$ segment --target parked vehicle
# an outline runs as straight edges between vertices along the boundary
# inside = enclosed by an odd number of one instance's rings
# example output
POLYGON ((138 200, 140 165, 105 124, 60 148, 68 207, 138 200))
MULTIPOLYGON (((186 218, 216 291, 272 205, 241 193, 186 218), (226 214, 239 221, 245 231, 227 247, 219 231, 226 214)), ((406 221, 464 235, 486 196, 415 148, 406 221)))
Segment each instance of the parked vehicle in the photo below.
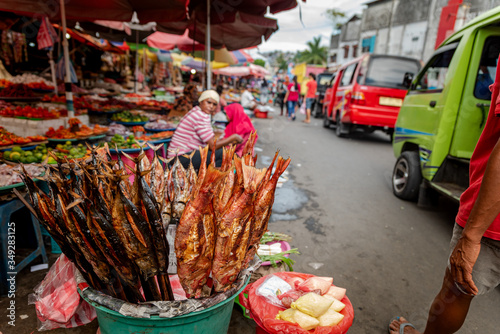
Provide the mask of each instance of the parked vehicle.
POLYGON ((325 92, 331 84, 332 80, 336 75, 333 73, 325 72, 317 75, 316 81, 317 85, 316 95, 314 105, 312 109, 312 115, 317 118, 322 116, 322 112, 325 94, 325 92))
POLYGON ((405 99, 397 120, 393 142, 394 153, 397 158, 392 177, 393 192, 397 197, 407 200, 418 200, 422 204, 430 204, 426 200, 433 189, 451 198, 458 200, 463 191, 468 187, 469 177, 469 164, 472 154, 486 121, 492 93, 487 89, 495 77, 497 61, 500 50, 500 6, 473 20, 442 43, 420 73, 415 78, 405 99))
POLYGON ((329 108, 330 104, 333 102, 333 98, 334 84, 337 73, 335 73, 332 77, 325 91, 324 95, 322 108, 321 113, 321 117, 325 117, 329 108))
POLYGON ((340 67, 337 73, 333 88, 332 96, 324 120, 324 126, 329 128, 331 123, 336 124, 336 134, 340 137, 347 136, 353 131, 361 129, 368 133, 377 130, 381 130, 391 135, 401 106, 412 78, 420 71, 420 62, 416 59, 404 57, 385 55, 366 54, 340 67))

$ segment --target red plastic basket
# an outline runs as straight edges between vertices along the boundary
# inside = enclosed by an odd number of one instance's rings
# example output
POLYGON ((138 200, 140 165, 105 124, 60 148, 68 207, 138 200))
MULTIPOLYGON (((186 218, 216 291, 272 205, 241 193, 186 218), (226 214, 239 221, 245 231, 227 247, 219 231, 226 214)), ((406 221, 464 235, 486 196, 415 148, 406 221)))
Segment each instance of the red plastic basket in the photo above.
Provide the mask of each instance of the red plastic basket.
POLYGON ((268 114, 267 112, 263 112, 257 109, 255 109, 254 112, 255 117, 258 118, 268 118, 268 114))
MULTIPOLYGON (((354 315, 353 307, 346 295, 341 301, 347 306, 340 312, 345 316, 343 321, 339 325, 332 327, 318 327, 314 330, 308 331, 300 328, 297 324, 293 324, 280 320, 275 319, 279 311, 284 309, 266 302, 265 298, 256 294, 257 289, 267 277, 266 275, 255 282, 248 285, 243 292, 248 294, 248 298, 242 293, 239 300, 244 307, 248 309, 257 326, 256 331, 257 334, 287 333, 299 334, 345 334, 353 323, 354 315)), ((274 274, 283 279, 290 277, 299 277, 306 279, 315 275, 292 272, 279 272, 274 274)))

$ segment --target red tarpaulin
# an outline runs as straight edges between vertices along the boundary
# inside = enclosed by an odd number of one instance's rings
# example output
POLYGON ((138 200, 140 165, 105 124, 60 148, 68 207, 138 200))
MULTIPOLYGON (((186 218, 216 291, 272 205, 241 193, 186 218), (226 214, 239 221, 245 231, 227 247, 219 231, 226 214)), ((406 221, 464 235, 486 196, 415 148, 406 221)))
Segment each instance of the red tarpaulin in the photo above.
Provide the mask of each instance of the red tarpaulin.
MULTIPOLYGON (((67 32, 70 36, 76 40, 81 43, 95 48, 100 50, 105 51, 123 54, 124 50, 120 49, 120 48, 113 45, 105 40, 101 41, 89 35, 67 28, 67 32)), ((63 29, 58 24, 52 24, 57 29, 63 29)))
MULTIPOLYGON (((187 20, 186 10, 187 0, 164 0, 160 1, 156 0, 71 0, 65 2, 66 17, 68 19, 92 21, 97 20, 106 20, 128 22, 131 20, 134 11, 137 12, 138 18, 141 23, 156 21, 169 22, 179 22, 187 20)), ((55 18, 60 19, 59 1, 21 0, 0 0, 0 10, 7 11, 30 16, 36 14, 54 19, 55 18)))
POLYGON ((238 77, 251 75, 259 77, 263 77, 271 74, 263 67, 255 64, 251 64, 248 66, 233 66, 215 70, 213 72, 217 74, 229 76, 236 76, 238 77))
POLYGON ((148 46, 159 49, 166 50, 172 50, 176 47, 180 50, 186 52, 192 52, 194 47, 194 51, 203 51, 205 48, 205 46, 195 41, 188 36, 189 31, 187 29, 183 35, 177 35, 169 34, 161 32, 156 32, 147 37, 147 42, 148 46))
MULTIPOLYGON (((267 40, 278 28, 277 21, 264 16, 269 6, 270 13, 276 13, 282 11, 291 9, 297 6, 297 0, 252 0, 236 2, 232 0, 219 0, 211 2, 210 15, 211 44, 212 48, 219 49, 225 46, 230 51, 246 48, 258 45, 262 42, 263 37, 267 40)), ((157 21, 158 25, 158 30, 166 32, 181 34, 185 29, 189 29, 190 33, 189 36, 200 43, 205 44, 207 13, 206 0, 190 0, 188 7, 191 19, 183 24, 178 22, 173 24, 167 22, 157 21)))

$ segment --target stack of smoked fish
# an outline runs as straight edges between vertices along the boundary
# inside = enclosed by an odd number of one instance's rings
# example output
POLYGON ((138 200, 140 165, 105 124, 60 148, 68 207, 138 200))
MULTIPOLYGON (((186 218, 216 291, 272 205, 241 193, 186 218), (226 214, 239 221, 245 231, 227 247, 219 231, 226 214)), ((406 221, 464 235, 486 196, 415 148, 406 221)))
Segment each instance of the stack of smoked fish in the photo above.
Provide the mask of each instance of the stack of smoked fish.
POLYGON ((177 159, 164 167, 156 153, 151 163, 142 151, 137 158, 127 157, 135 163, 135 167, 126 166, 119 157, 117 161, 112 160, 107 147, 101 149, 91 148, 91 158, 83 162, 63 161, 55 157, 58 167, 48 167, 44 179, 49 187, 49 194, 44 193, 26 173, 22 175, 27 187, 32 211, 68 257, 77 267, 92 287, 114 297, 134 303, 157 300, 174 300, 167 272, 168 268, 169 246, 165 235, 169 224, 177 224, 175 243, 179 279, 188 297, 193 299, 228 290, 254 256, 260 240, 267 227, 278 179, 288 166, 290 159, 285 160, 276 153, 269 169, 255 169, 256 158, 252 154, 256 136, 251 136, 241 158, 234 154, 235 147, 225 148, 222 166, 216 169, 213 155, 207 168, 208 148, 201 149, 202 166, 197 173, 191 165, 185 169, 177 159), (208 284, 210 274, 214 284, 208 284), (130 172, 135 175, 130 182, 130 172), (276 161, 276 169, 271 172, 276 161))
POLYGON ((202 165, 198 175, 198 179, 183 213, 178 226, 175 240, 178 274, 181 283, 188 297, 198 298, 205 295, 204 289, 211 273, 214 282, 212 292, 223 292, 230 288, 242 269, 253 259, 262 236, 266 232, 274 199, 274 195, 278 180, 290 163, 290 159, 284 160, 277 152, 270 166, 266 169, 254 168, 257 157, 252 155, 256 137, 252 135, 247 143, 241 159, 234 154, 235 148, 224 148, 222 167, 215 169, 212 162, 207 169, 203 168, 207 153, 207 147, 202 152, 202 165), (273 175, 272 170, 277 158, 277 165, 273 175))

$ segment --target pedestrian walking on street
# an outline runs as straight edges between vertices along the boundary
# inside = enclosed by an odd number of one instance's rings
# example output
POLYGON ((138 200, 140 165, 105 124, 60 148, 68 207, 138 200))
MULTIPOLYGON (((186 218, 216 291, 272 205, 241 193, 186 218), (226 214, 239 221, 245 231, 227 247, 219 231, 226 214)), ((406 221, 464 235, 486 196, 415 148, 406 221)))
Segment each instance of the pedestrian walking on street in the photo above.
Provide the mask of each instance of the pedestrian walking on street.
POLYGON ((309 123, 310 123, 311 111, 313 105, 315 100, 317 87, 316 78, 315 74, 310 72, 309 76, 309 80, 306 85, 307 89, 307 92, 305 97, 306 109, 306 119, 302 122, 309 123))
POLYGON ((287 90, 284 101, 287 103, 288 113, 288 119, 294 120, 296 119, 295 112, 296 107, 299 99, 300 88, 300 84, 298 84, 297 80, 297 76, 294 76, 292 81, 293 82, 288 85, 287 90))
POLYGON ((500 127, 500 68, 497 68, 495 83, 490 88, 492 92, 492 101, 487 121, 470 161, 469 176, 469 186, 462 195, 450 246, 451 252, 441 289, 431 306, 424 332, 419 332, 409 321, 402 317, 394 318, 389 325, 389 334, 396 334, 400 333, 409 334, 448 334, 457 332, 462 326, 466 318, 471 302, 475 296, 491 291, 500 284, 500 202, 498 198, 500 191, 500 127))
POLYGON ((285 100, 286 90, 287 92, 286 87, 283 81, 281 80, 279 80, 277 84, 277 99, 280 106, 280 115, 283 116, 284 109, 285 103, 284 98, 285 100))

